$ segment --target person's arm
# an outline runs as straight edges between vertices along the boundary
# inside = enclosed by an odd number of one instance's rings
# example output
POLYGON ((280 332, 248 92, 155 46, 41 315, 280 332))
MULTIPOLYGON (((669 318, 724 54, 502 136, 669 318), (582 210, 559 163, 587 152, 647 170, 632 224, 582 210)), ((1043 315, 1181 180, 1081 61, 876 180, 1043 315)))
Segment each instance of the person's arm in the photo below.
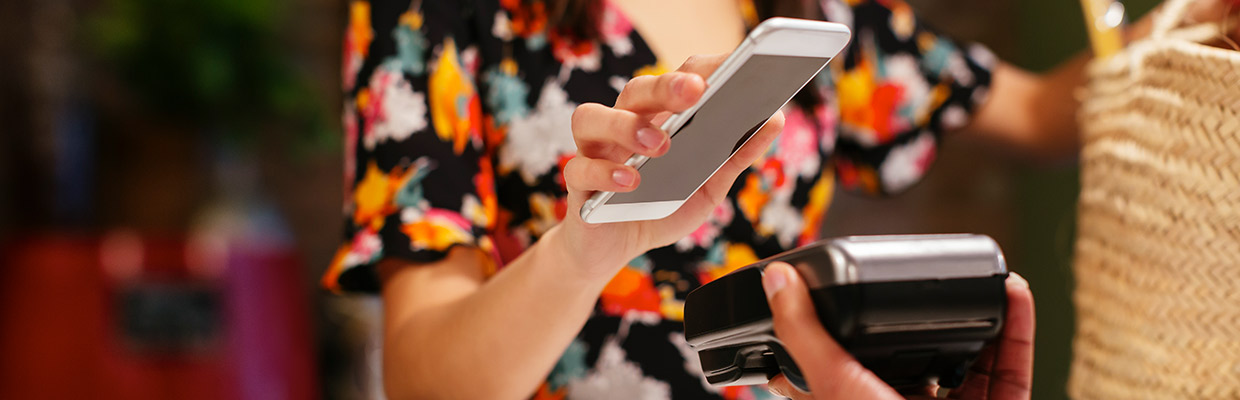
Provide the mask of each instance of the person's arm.
POLYGON ((1079 144, 1076 112, 1079 105, 1077 90, 1084 82, 1084 69, 1090 59, 1088 54, 1082 54, 1043 75, 1027 72, 1009 64, 1000 62, 993 70, 989 99, 981 104, 970 124, 961 132, 1014 150, 1033 159, 1060 159, 1074 156, 1079 144))
MULTIPOLYGON (((778 113, 674 214, 661 220, 594 225, 585 224, 576 212, 594 191, 629 192, 638 186, 641 174, 623 162, 633 153, 658 158, 671 146, 658 124, 672 113, 690 108, 705 91, 705 79, 725 57, 690 58, 677 72, 632 79, 620 93, 614 107, 584 103, 572 114, 571 131, 578 153, 562 168, 568 211, 564 220, 496 273, 489 253, 497 229, 495 171, 487 149, 501 145, 473 135, 487 130, 477 125, 487 112, 476 92, 480 86, 463 61, 461 50, 480 46, 452 31, 468 24, 455 23, 469 8, 452 0, 416 1, 408 8, 389 2, 352 1, 344 61, 346 162, 345 239, 323 278, 323 285, 334 292, 382 290, 384 301, 383 383, 388 398, 526 398, 532 395, 586 321, 604 286, 627 262, 650 249, 670 244, 696 230, 723 200, 738 175, 765 151, 783 125, 778 113)), ((492 24, 493 13, 473 13, 476 23, 492 24)))
POLYGON ((531 395, 585 322, 600 292, 625 262, 653 248, 670 244, 698 228, 726 195, 739 173, 760 156, 782 128, 782 114, 778 113, 674 214, 661 220, 587 225, 576 212, 593 191, 631 192, 640 183, 640 173, 622 162, 634 153, 655 157, 665 154, 670 146, 666 135, 654 123, 693 105, 705 90, 705 79, 725 57, 692 58, 677 72, 633 79, 622 91, 614 108, 591 103, 579 107, 573 116, 573 134, 579 152, 562 171, 568 190, 568 210, 565 219, 494 276, 484 280, 481 272, 490 258, 468 246, 456 246, 444 260, 418 264, 388 259, 380 265, 384 299, 384 384, 389 398, 525 398, 531 395), (653 132, 656 141, 642 140, 653 132))
MULTIPOLYGON (((1084 51, 1045 74, 1037 74, 1000 62, 993 71, 989 99, 981 105, 970 124, 962 130, 966 134, 1007 147, 1037 159, 1059 159, 1074 157, 1079 146, 1079 122, 1077 116, 1079 90, 1086 81, 1085 67, 1093 59, 1090 51, 1084 51)), ((1187 15, 1189 22, 1217 20, 1225 16, 1240 14, 1240 0, 1202 0, 1194 4, 1187 15)), ((1149 36, 1156 9, 1125 30, 1125 40, 1129 42, 1149 36)), ((1225 35, 1232 41, 1240 41, 1240 26, 1235 26, 1225 35)), ((1221 36, 1219 46, 1229 46, 1221 36)))
MULTIPOLYGON (((402 261, 388 260, 379 266, 383 280, 384 320, 384 387, 389 399, 440 398, 515 399, 526 398, 534 392, 589 316, 597 297, 608 280, 583 277, 578 266, 582 261, 573 259, 563 245, 562 230, 557 226, 498 273, 484 282, 482 272, 488 256, 474 248, 458 245, 445 260, 413 267, 402 261)), ((624 260, 594 260, 600 264, 621 265, 624 260)))
MULTIPOLYGON (((384 300, 384 387, 389 398, 454 398, 517 399, 532 395, 587 319, 603 287, 628 260, 658 245, 642 231, 682 236, 698 226, 717 202, 685 206, 694 216, 668 219, 659 229, 642 228, 653 222, 586 225, 574 211, 491 278, 483 276, 491 257, 471 246, 454 246, 443 260, 420 263, 389 257, 378 265, 384 300)), ((656 158, 668 149, 667 134, 654 130, 659 145, 644 149, 637 138, 637 128, 648 127, 650 115, 689 108, 705 90, 704 79, 696 73, 674 72, 655 78, 637 79, 622 92, 616 109, 594 104, 581 106, 574 116, 573 134, 580 150, 563 171, 568 188, 569 209, 577 211, 592 190, 626 191, 636 188, 638 176, 633 168, 620 164, 620 154, 638 153, 656 158), (629 182, 616 182, 616 171, 631 173, 629 182)), ((718 65, 712 61, 705 74, 718 65)))

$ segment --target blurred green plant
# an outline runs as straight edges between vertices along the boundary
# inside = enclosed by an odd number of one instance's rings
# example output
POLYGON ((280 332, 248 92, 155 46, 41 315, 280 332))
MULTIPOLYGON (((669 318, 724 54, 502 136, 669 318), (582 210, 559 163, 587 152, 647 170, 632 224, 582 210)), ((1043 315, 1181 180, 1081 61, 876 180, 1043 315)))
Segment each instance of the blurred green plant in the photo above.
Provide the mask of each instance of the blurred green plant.
POLYGON ((98 13, 86 19, 86 42, 102 62, 152 110, 226 135, 244 142, 274 121, 292 123, 294 128, 312 135, 304 143, 336 142, 324 116, 323 100, 314 93, 308 75, 295 65, 296 56, 285 43, 289 40, 280 36, 289 26, 285 16, 288 6, 284 0, 106 0, 98 13))

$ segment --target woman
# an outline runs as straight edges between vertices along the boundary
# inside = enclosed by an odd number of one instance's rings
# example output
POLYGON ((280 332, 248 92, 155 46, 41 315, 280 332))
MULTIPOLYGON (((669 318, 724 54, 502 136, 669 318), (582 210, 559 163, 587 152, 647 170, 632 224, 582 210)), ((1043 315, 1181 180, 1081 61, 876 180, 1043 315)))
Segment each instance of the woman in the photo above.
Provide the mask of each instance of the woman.
POLYGON ((909 7, 897 0, 750 1, 554 0, 354 0, 344 55, 346 151, 346 239, 323 282, 334 291, 382 292, 385 305, 384 383, 390 398, 752 398, 766 393, 750 387, 712 388, 701 379, 696 357, 684 342, 680 323, 682 299, 693 288, 750 262, 814 240, 835 185, 871 193, 895 193, 911 185, 926 171, 941 134, 961 128, 1044 154, 1068 154, 1075 146, 1073 87, 1080 78, 1084 56, 1045 76, 1029 75, 998 62, 984 48, 943 40, 917 23, 909 7), (779 114, 674 216, 658 221, 588 226, 576 214, 591 190, 630 191, 641 181, 637 171, 619 164, 628 153, 661 155, 672 145, 650 120, 689 107, 704 91, 704 80, 723 57, 689 58, 690 53, 728 53, 760 19, 776 15, 822 18, 851 25, 856 35, 846 52, 779 114), (677 64, 678 71, 648 77, 677 64))

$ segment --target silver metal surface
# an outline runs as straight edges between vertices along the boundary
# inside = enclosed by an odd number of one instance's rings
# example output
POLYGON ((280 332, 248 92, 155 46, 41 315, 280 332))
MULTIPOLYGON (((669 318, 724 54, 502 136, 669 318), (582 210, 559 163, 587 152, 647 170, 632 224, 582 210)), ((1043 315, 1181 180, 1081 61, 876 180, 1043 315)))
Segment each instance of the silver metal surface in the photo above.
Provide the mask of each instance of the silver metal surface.
POLYGON ((845 237, 829 241, 826 247, 831 263, 831 272, 823 271, 814 277, 805 277, 811 287, 833 286, 864 283, 924 280, 937 280, 992 276, 1006 272, 1006 264, 1002 253, 995 240, 983 235, 954 234, 950 235, 906 235, 845 237))
POLYGON ((969 320, 967 321, 952 321, 930 322, 885 324, 867 325, 862 327, 863 333, 868 334, 872 334, 904 332, 933 331, 955 329, 980 328, 989 328, 995 326, 996 320, 969 320))
POLYGON ((698 350, 728 347, 751 342, 763 342, 782 343, 773 334, 773 319, 766 318, 761 320, 738 325, 726 330, 707 333, 688 339, 693 347, 698 350))

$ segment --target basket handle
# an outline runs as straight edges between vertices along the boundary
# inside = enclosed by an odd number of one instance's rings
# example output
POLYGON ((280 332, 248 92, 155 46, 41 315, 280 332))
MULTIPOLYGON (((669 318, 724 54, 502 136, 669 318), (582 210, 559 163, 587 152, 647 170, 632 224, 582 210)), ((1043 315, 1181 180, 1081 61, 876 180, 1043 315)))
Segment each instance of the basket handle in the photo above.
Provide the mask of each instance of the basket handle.
POLYGON ((1196 0, 1167 0, 1165 4, 1158 10, 1158 14, 1153 16, 1153 25, 1148 39, 1157 39, 1172 38, 1200 43, 1214 39, 1223 34, 1222 29, 1227 26, 1240 23, 1240 15, 1226 16, 1221 21, 1201 22, 1195 22, 1188 26, 1183 26, 1191 21, 1185 21, 1190 7, 1196 0))
POLYGON ((1184 22, 1189 7, 1195 0, 1167 0, 1162 9, 1158 10, 1158 15, 1154 16, 1153 25, 1149 38, 1166 38, 1168 33, 1179 26, 1184 22))

